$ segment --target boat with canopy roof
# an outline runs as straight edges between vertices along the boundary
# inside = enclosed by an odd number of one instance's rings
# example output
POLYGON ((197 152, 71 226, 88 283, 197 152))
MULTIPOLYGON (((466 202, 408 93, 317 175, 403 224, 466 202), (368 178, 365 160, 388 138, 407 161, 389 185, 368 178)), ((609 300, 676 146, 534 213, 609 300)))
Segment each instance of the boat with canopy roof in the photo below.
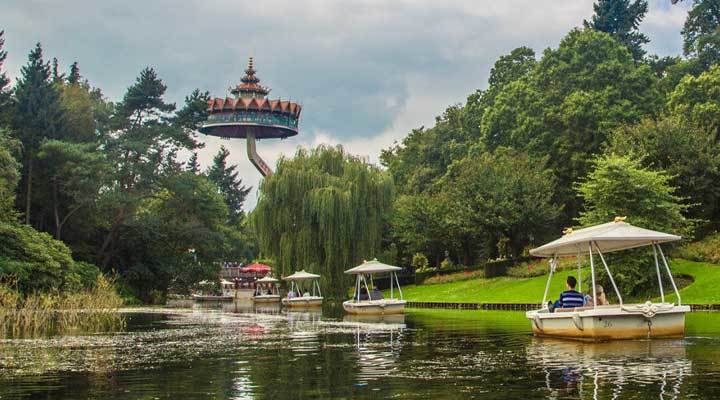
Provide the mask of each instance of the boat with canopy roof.
POLYGON ((262 278, 255 281, 255 293, 252 300, 256 303, 280 303, 280 296, 278 288, 278 280, 270 276, 266 276, 262 278))
POLYGON ((404 313, 405 304, 397 275, 397 271, 403 270, 402 268, 381 263, 376 259, 364 262, 360 265, 344 272, 348 274, 356 275, 355 289, 353 299, 343 302, 343 307, 346 312, 350 314, 369 315, 383 315, 400 314, 404 313), (370 290, 371 285, 374 289, 373 275, 381 273, 389 273, 390 277, 390 299, 385 299, 379 290, 370 290), (396 290, 399 294, 399 298, 395 298, 396 290))
POLYGON ((286 297, 282 298, 282 305, 289 307, 318 307, 322 306, 323 298, 321 294, 319 282, 320 275, 314 274, 301 270, 281 279, 289 281, 291 285, 286 297))
POLYGON ((685 314, 690 312, 690 307, 681 303, 681 298, 660 244, 681 240, 680 236, 644 229, 624 222, 624 218, 617 218, 613 222, 576 230, 568 229, 563 237, 530 251, 531 256, 550 258, 550 271, 543 296, 541 309, 526 312, 526 317, 531 320, 533 333, 538 336, 558 337, 592 341, 616 339, 667 338, 683 337, 685 328, 685 314), (597 294, 595 266, 596 257, 600 259, 613 287, 618 303, 614 305, 597 305, 569 308, 559 308, 552 312, 546 303, 551 280, 556 269, 558 257, 578 257, 578 283, 580 279, 581 255, 589 254, 592 289, 592 299, 598 299, 597 294), (652 248, 659 289, 660 303, 649 301, 643 304, 625 304, 614 280, 610 269, 603 254, 648 246, 652 248), (662 277, 660 259, 677 299, 676 303, 666 302, 662 277))

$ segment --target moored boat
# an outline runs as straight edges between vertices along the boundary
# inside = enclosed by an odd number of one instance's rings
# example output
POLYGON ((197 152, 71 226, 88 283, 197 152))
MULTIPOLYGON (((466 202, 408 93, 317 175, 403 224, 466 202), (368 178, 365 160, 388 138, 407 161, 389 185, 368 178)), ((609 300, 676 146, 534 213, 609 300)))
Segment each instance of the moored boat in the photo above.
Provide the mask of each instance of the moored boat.
POLYGON ((680 240, 678 236, 636 227, 623 221, 621 217, 612 222, 568 232, 563 237, 530 251, 531 255, 550 258, 550 272, 543 297, 541 309, 526 312, 527 318, 531 321, 533 333, 537 336, 555 337, 594 341, 616 339, 669 338, 683 337, 685 328, 685 314, 690 312, 690 307, 681 304, 681 298, 660 244, 680 240), (573 308, 558 308, 553 311, 546 303, 549 288, 559 257, 578 256, 578 275, 580 271, 579 256, 584 253, 589 254, 592 288, 592 299, 598 299, 597 287, 595 283, 595 256, 600 259, 613 287, 618 301, 617 305, 599 305, 594 300, 593 305, 573 308), (649 301, 639 304, 624 304, 610 269, 604 258, 603 254, 646 246, 652 247, 660 294, 660 302, 649 301), (677 302, 666 302, 662 283, 663 279, 659 259, 676 294, 677 302))
POLYGON ((397 273, 402 268, 381 263, 376 258, 371 261, 367 261, 358 266, 345 271, 346 274, 351 274, 356 275, 355 292, 352 299, 343 302, 343 307, 346 312, 350 314, 367 315, 382 315, 403 314, 406 302, 402 299, 402 291, 399 284, 397 273), (371 291, 370 286, 373 286, 373 275, 380 273, 390 273, 390 298, 386 299, 376 287, 371 291), (396 289, 399 294, 399 298, 395 299, 395 293, 396 289), (369 278, 370 284, 367 283, 369 278))
POLYGON ((262 278, 255 281, 256 291, 253 297, 254 303, 279 303, 280 299, 280 296, 277 284, 278 284, 278 280, 270 276, 266 276, 262 278))
POLYGON ((319 282, 320 275, 309 273, 302 270, 281 279, 290 282, 291 286, 286 297, 282 298, 282 304, 287 307, 303 308, 318 307, 322 306, 323 298, 321 294, 319 282), (308 283, 310 287, 306 287, 308 283))

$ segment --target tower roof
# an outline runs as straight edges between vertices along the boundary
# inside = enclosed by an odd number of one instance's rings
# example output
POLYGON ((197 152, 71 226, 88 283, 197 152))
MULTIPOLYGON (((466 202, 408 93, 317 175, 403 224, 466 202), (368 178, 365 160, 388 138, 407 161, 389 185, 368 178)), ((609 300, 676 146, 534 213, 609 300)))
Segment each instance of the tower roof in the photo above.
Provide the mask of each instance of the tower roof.
POLYGON ((253 58, 249 57, 248 67, 245 71, 246 75, 241 79, 241 83, 234 88, 231 88, 230 92, 237 97, 251 97, 266 96, 271 90, 259 84, 260 80, 255 74, 256 72, 253 66, 253 58))

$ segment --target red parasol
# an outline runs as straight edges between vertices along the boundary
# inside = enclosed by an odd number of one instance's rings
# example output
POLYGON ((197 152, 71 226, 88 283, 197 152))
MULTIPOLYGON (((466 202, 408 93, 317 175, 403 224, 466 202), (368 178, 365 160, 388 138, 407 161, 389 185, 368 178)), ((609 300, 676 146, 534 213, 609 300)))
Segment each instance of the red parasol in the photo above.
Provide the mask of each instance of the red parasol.
POLYGON ((266 274, 270 272, 271 271, 271 267, 263 264, 257 263, 253 263, 241 268, 240 272, 247 273, 266 274))

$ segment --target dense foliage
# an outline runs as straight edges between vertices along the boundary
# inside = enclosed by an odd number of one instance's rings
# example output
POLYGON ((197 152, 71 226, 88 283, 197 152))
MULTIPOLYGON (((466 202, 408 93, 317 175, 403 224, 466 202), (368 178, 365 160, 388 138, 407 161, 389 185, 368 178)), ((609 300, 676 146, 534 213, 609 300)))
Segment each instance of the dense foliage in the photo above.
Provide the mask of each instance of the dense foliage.
MULTIPOLYGON (((280 275, 302 268, 321 273, 334 297, 345 295, 344 269, 374 255, 392 263, 424 269, 518 257, 529 247, 558 235, 565 226, 604 222, 623 214, 634 224, 699 237, 720 228, 720 0, 693 0, 682 32, 684 57, 660 57, 646 53, 647 36, 638 29, 649 7, 644 0, 597 0, 592 17, 540 54, 523 45, 500 57, 491 69, 486 89, 472 91, 465 103, 449 106, 431 127, 420 127, 380 154, 385 172, 335 147, 303 150, 278 162, 277 173, 263 182, 256 211, 247 219, 242 208, 248 191, 222 148, 209 169, 202 172, 196 152, 201 146, 194 131, 206 115, 207 92, 192 91, 180 107, 165 100, 166 86, 153 68, 143 69, 119 102, 113 103, 82 77, 79 65, 73 62, 66 76, 57 60, 48 63, 38 43, 13 86, 2 69, 6 56, 0 31, 0 195, 2 246, 0 274, 19 276, 28 290, 62 288, 89 280, 95 264, 104 272, 116 271, 130 292, 148 301, 162 299, 169 289, 184 291, 195 282, 216 276, 219 261, 251 259, 255 254, 252 236, 257 234, 262 255, 274 259, 280 275), (181 154, 191 155, 187 162, 180 162, 181 154), (46 251, 29 252, 39 245, 46 251)), ((623 289, 638 294, 648 281, 644 270, 630 264, 620 272, 623 289)))
MULTIPOLYGON (((491 71, 487 88, 470 94, 465 104, 449 106, 432 127, 415 129, 407 137, 382 152, 380 159, 397 182, 398 194, 391 220, 390 241, 398 246, 399 262, 409 266, 415 253, 426 254, 431 267, 437 267, 448 256, 456 263, 477 263, 493 257, 514 257, 526 247, 558 235, 566 226, 604 222, 625 214, 632 223, 692 236, 714 231, 720 223, 718 182, 720 167, 718 94, 720 71, 715 53, 720 23, 718 1, 693 1, 684 30, 685 58, 648 56, 643 46, 650 40, 638 28, 649 7, 644 0, 596 1, 594 14, 581 28, 570 31, 555 48, 546 49, 538 59, 533 50, 522 46, 498 59, 491 71), (591 191, 593 187, 611 190, 607 196, 591 191), (615 170, 620 163, 627 171, 615 170)), ((634 276, 623 281, 627 290, 643 290, 645 276, 634 276)))
POLYGON ((385 173, 361 159, 348 154, 340 147, 321 147, 311 150, 300 149, 292 159, 281 159, 278 163, 276 173, 265 179, 260 188, 260 198, 252 216, 262 254, 275 259, 278 274, 289 275, 294 271, 305 269, 322 275, 327 294, 339 298, 345 297, 349 283, 348 276, 344 274, 344 270, 380 255, 384 223, 390 211, 394 194, 392 179, 385 173))
MULTIPOLYGON (((195 129, 205 116, 207 94, 196 90, 186 97, 184 105, 180 109, 164 100, 166 86, 152 68, 145 68, 118 103, 109 102, 81 76, 78 64, 73 62, 67 76, 59 72, 59 61, 46 62, 39 43, 31 52, 12 91, 7 90, 7 77, 0 68, 0 120, 2 149, 0 158, 0 278, 13 280, 21 291, 74 290, 94 283, 99 272, 119 274, 119 284, 144 301, 161 301, 169 289, 184 291, 200 280, 215 278, 221 262, 227 259, 242 260, 254 257, 245 230, 242 207, 248 189, 242 185, 234 166, 226 165, 227 152, 218 155, 215 165, 206 173, 201 172, 197 164, 188 172, 177 158, 180 152, 195 150, 203 145, 195 139, 195 129)), ((6 56, 0 34, 0 67, 6 56)))

